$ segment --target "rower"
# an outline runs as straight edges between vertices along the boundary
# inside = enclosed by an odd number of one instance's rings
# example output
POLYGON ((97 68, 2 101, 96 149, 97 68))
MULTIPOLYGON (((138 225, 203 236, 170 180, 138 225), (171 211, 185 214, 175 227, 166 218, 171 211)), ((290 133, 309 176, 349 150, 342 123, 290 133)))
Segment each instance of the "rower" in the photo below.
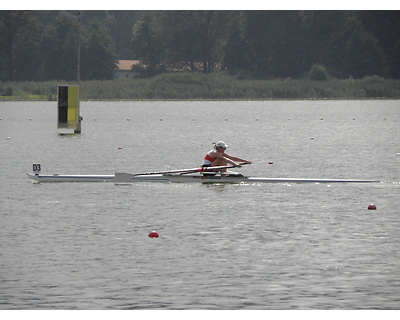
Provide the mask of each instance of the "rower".
MULTIPOLYGON (((225 166, 231 164, 238 167, 242 166, 236 162, 252 163, 249 161, 241 158, 228 155, 225 151, 228 147, 226 143, 222 141, 217 142, 213 144, 213 149, 208 152, 205 156, 203 162, 202 167, 206 167, 225 166)), ((215 171, 226 172, 227 170, 226 168, 215 171)), ((214 175, 216 173, 210 173, 214 175)))

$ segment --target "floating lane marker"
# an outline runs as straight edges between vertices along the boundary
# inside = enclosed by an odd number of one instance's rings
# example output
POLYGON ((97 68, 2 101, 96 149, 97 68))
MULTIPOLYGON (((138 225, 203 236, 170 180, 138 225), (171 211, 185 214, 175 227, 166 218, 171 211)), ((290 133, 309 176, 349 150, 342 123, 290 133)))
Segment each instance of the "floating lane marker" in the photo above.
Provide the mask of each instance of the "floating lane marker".
POLYGON ((148 237, 153 238, 158 238, 159 236, 159 234, 155 231, 153 231, 149 233, 148 236, 148 237))

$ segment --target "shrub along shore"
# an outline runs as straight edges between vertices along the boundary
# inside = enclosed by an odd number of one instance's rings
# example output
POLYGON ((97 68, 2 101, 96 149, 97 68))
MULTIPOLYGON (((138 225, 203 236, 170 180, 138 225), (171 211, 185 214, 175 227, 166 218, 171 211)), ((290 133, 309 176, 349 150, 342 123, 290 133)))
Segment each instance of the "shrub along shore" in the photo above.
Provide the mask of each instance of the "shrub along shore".
MULTIPOLYGON (((241 80, 221 72, 206 75, 201 73, 165 73, 152 78, 141 78, 129 79, 80 81, 80 97, 81 101, 90 100, 226 100, 264 100, 291 99, 295 100, 320 99, 374 99, 378 98, 395 99, 400 99, 400 80, 385 79, 377 76, 369 76, 362 79, 332 79, 325 81, 318 81, 306 79, 241 80)), ((19 100, 40 100, 55 101, 57 97, 57 85, 77 84, 75 82, 57 81, 31 82, 0 82, 0 101, 19 100)))

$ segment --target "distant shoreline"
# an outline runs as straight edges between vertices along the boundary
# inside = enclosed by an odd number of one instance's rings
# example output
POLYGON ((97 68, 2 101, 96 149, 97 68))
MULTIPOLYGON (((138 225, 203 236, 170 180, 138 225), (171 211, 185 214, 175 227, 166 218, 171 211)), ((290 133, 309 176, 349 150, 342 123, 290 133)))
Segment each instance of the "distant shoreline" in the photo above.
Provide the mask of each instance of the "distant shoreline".
MULTIPOLYGON (((207 75, 200 73, 169 73, 150 78, 81 81, 80 86, 80 101, 151 101, 160 100, 183 101, 201 101, 205 100, 214 101, 235 101, 302 100, 343 100, 400 99, 400 80, 386 79, 376 76, 371 76, 360 79, 333 79, 326 81, 315 81, 307 79, 239 80, 232 76, 222 73, 215 73, 207 75)), ((57 101, 57 85, 77 84, 76 82, 56 81, 50 81, 32 82, 0 82, 0 101, 57 101)))
MULTIPOLYGON (((113 102, 153 102, 158 101, 175 102, 173 101, 180 102, 186 101, 191 102, 211 101, 220 102, 241 102, 252 101, 256 102, 267 101, 320 101, 324 100, 329 101, 338 101, 363 100, 367 101, 376 100, 400 100, 400 98, 372 97, 370 98, 312 98, 308 99, 302 98, 292 98, 288 99, 284 98, 258 99, 82 99, 79 101, 84 102, 106 101, 113 102)), ((28 99, 16 97, 14 98, 4 98, 0 97, 0 103, 3 102, 53 102, 57 99, 50 100, 45 97, 34 98, 28 99)))

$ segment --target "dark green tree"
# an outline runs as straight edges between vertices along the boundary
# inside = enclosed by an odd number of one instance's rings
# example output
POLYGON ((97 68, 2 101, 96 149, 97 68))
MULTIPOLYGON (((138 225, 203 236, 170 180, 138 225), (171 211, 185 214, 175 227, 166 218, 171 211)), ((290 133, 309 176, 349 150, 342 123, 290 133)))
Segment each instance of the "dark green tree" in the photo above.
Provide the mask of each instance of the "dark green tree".
POLYGON ((313 64, 308 74, 309 78, 310 79, 316 81, 325 81, 329 80, 329 75, 326 69, 323 65, 317 64, 313 64))
POLYGON ((344 56, 342 68, 344 77, 348 77, 351 76, 355 78, 360 78, 371 75, 385 76, 387 74, 386 70, 385 59, 382 49, 379 45, 378 40, 369 32, 364 29, 360 21, 356 18, 348 21, 346 28, 350 30, 346 45, 343 49, 344 51, 344 56))
POLYGON ((163 11, 158 13, 159 22, 161 26, 162 37, 164 44, 164 56, 166 64, 172 69, 183 70, 188 69, 192 72, 197 70, 195 63, 201 60, 201 46, 199 41, 200 37, 200 30, 196 21, 196 15, 195 11, 163 11))
POLYGON ((398 40, 394 45, 391 51, 391 62, 390 66, 391 76, 398 79, 400 78, 400 40, 398 40))
POLYGON ((302 20, 304 25, 305 34, 302 44, 304 54, 303 56, 305 68, 311 67, 315 63, 324 65, 331 74, 337 77, 341 77, 340 68, 343 58, 343 48, 345 45, 348 35, 345 35, 344 25, 348 17, 352 15, 353 13, 346 11, 318 11, 311 10, 307 11, 299 11, 298 13, 302 20))
MULTIPOLYGON (((46 27, 40 41, 41 55, 43 58, 42 69, 42 79, 47 80, 51 79, 64 80, 75 80, 77 75, 78 53, 78 38, 79 34, 78 17, 77 13, 71 13, 64 11, 59 11, 53 22, 46 27)), ((90 23, 84 20, 88 18, 84 12, 81 16, 83 22, 80 27, 81 43, 81 51, 80 58, 81 80, 98 79, 110 79, 114 78, 117 59, 114 44, 106 25, 102 23, 96 18, 92 18, 90 23)))
POLYGON ((308 71, 308 67, 305 63, 305 57, 307 54, 307 49, 304 45, 304 25, 297 11, 277 11, 271 25, 271 32, 269 33, 271 46, 271 69, 273 77, 284 78, 288 77, 295 78, 303 73, 308 71))
POLYGON ((88 72, 87 80, 92 79, 100 80, 113 79, 115 76, 115 70, 117 66, 117 55, 115 51, 115 46, 108 29, 104 24, 101 24, 99 20, 93 19, 88 27, 88 30, 85 34, 82 42, 81 61, 81 69, 83 73, 86 69, 88 72))
POLYGON ((243 55, 248 57, 248 62, 246 69, 256 77, 272 77, 271 70, 271 50, 272 48, 269 39, 270 29, 270 21, 272 17, 272 13, 268 11, 248 11, 243 13, 243 35, 247 43, 246 50, 243 55))
POLYGON ((223 42, 221 39, 226 35, 226 31, 227 21, 230 16, 230 12, 226 11, 212 11, 195 11, 195 17, 194 21, 200 33, 199 42, 200 47, 201 59, 203 66, 203 72, 208 73, 214 70, 215 63, 222 58, 217 58, 218 45, 220 41, 221 46, 223 42))
MULTIPOLYGON (((31 39, 27 44, 20 49, 16 55, 15 60, 15 64, 14 81, 39 81, 43 79, 42 75, 43 71, 43 60, 44 58, 41 54, 41 49, 39 43, 35 39, 31 39)), ((40 37, 38 34, 38 38, 40 37)))
POLYGON ((163 44, 161 38, 161 33, 153 18, 151 12, 145 12, 134 26, 133 29, 132 48, 133 58, 141 60, 148 76, 153 76, 157 74, 160 64, 163 60, 163 44))
POLYGON ((132 31, 133 27, 139 16, 139 11, 121 10, 116 11, 109 11, 109 13, 113 18, 109 26, 110 32, 116 47, 116 51, 119 59, 125 60, 131 58, 131 47, 132 31))
MULTIPOLYGON (((6 74, 6 80, 13 81, 16 70, 16 59, 19 52, 30 45, 33 39, 39 30, 39 26, 38 22, 30 12, 20 10, 22 11, 0 11, 0 56, 4 59, 3 68, 6 74)), ((25 63, 19 63, 22 68, 25 63)))
POLYGON ((51 79, 62 80, 67 80, 76 79, 77 65, 78 37, 78 17, 64 11, 60 11, 57 15, 53 23, 47 26, 41 38, 41 54, 43 58, 43 79, 47 80, 51 79))
POLYGON ((232 73, 235 73, 246 68, 247 62, 246 47, 247 45, 243 33, 243 28, 242 23, 241 16, 242 15, 238 14, 233 16, 229 24, 228 28, 228 32, 226 41, 223 47, 223 60, 222 67, 232 73))
POLYGON ((222 41, 226 34, 226 26, 230 13, 227 11, 176 11, 146 12, 134 26, 134 34, 132 44, 133 56, 142 60, 152 75, 160 66, 169 68, 171 70, 179 70, 188 69, 192 71, 197 70, 200 62, 203 73, 208 73, 214 70, 222 55, 221 52, 222 41))
POLYGON ((249 58, 247 69, 252 70, 254 76, 264 78, 289 77, 295 77, 308 70, 304 60, 305 53, 303 24, 300 16, 294 11, 249 11, 244 13, 244 32, 245 38, 248 44, 246 54, 249 58))
MULTIPOLYGON (((323 65, 332 77, 342 78, 351 75, 358 78, 373 74, 400 79, 400 11, 278 11, 210 11, 204 10, 152 11, 98 11, 82 11, 81 40, 81 79, 112 79, 116 59, 141 59, 148 76, 155 75, 166 70, 175 71, 184 70, 210 72, 220 63, 229 71, 235 73, 239 71, 241 76, 260 78, 294 78, 305 77, 313 64, 323 65), (89 68, 92 74, 86 73, 89 68)), ((0 68, 2 79, 15 81, 60 79, 71 80, 76 79, 78 38, 77 11, 0 11, 0 68)))
POLYGON ((388 75, 393 78, 400 78, 400 56, 398 46, 400 39, 400 10, 394 10, 388 11, 382 10, 377 10, 373 11, 358 11, 357 14, 365 29, 374 35, 378 42, 385 56, 388 69, 388 75))

